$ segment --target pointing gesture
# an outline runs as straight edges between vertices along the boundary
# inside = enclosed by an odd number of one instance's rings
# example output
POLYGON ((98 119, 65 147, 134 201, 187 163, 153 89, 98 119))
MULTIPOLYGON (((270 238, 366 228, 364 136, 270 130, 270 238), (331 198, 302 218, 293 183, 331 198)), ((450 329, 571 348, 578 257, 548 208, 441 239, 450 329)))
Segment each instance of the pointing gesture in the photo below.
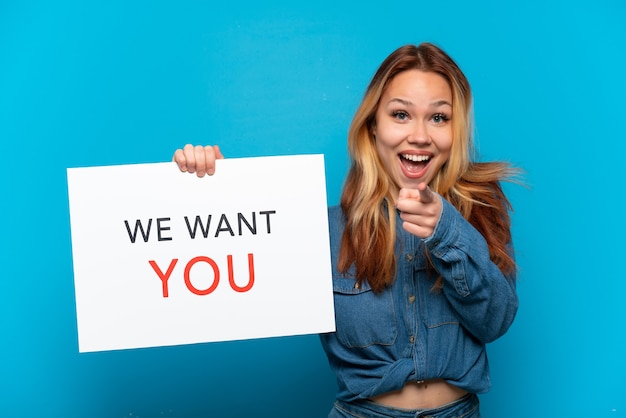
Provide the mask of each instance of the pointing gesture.
POLYGON ((396 207, 402 212, 400 216, 403 221, 403 228, 409 232, 423 239, 430 237, 433 233, 441 214, 442 208, 441 198, 428 187, 426 183, 420 183, 417 189, 408 189, 404 188, 399 191, 396 207))

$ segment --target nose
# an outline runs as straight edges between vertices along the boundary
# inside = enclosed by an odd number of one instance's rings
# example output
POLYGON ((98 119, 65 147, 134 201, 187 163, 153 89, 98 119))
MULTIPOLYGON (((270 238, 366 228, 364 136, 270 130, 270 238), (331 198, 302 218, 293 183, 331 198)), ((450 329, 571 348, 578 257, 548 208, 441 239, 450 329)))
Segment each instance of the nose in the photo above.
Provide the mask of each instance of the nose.
POLYGON ((428 145, 431 141, 427 127, 426 121, 416 120, 413 124, 411 131, 409 132, 408 141, 410 143, 414 143, 420 145, 428 145))

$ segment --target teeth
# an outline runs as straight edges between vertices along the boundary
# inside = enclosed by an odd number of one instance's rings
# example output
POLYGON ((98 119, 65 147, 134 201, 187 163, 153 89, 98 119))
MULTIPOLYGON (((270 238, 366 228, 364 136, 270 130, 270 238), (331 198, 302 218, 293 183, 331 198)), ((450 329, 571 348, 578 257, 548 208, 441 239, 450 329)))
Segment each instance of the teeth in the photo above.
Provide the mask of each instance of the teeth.
POLYGON ((406 154, 402 154, 402 157, 408 160, 410 160, 416 162, 421 162, 426 161, 430 159, 430 157, 426 155, 418 155, 406 154))

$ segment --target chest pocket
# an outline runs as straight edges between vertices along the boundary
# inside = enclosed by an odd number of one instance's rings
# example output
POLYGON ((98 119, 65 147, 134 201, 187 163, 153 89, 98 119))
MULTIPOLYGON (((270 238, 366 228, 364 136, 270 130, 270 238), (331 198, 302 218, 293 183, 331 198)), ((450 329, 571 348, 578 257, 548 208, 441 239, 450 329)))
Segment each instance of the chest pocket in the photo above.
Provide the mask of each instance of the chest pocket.
POLYGON ((379 294, 374 293, 369 285, 365 282, 361 284, 359 288, 355 287, 356 282, 354 278, 338 277, 333 277, 333 283, 336 325, 336 333, 340 342, 347 347, 362 348, 374 345, 391 345, 395 342, 397 335, 397 326, 394 306, 391 292, 387 290, 379 294))

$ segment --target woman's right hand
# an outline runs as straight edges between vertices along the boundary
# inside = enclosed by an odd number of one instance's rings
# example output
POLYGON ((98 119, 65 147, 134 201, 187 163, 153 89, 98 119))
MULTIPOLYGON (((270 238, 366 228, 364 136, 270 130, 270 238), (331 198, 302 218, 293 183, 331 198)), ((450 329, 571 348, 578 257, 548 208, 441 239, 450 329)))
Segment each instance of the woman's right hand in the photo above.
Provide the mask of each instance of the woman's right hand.
POLYGON ((173 161, 177 163, 179 168, 183 172, 196 173, 197 177, 202 177, 206 174, 211 175, 215 174, 215 161, 218 159, 225 159, 217 145, 212 145, 204 146, 187 144, 181 149, 177 149, 173 156, 173 161))

